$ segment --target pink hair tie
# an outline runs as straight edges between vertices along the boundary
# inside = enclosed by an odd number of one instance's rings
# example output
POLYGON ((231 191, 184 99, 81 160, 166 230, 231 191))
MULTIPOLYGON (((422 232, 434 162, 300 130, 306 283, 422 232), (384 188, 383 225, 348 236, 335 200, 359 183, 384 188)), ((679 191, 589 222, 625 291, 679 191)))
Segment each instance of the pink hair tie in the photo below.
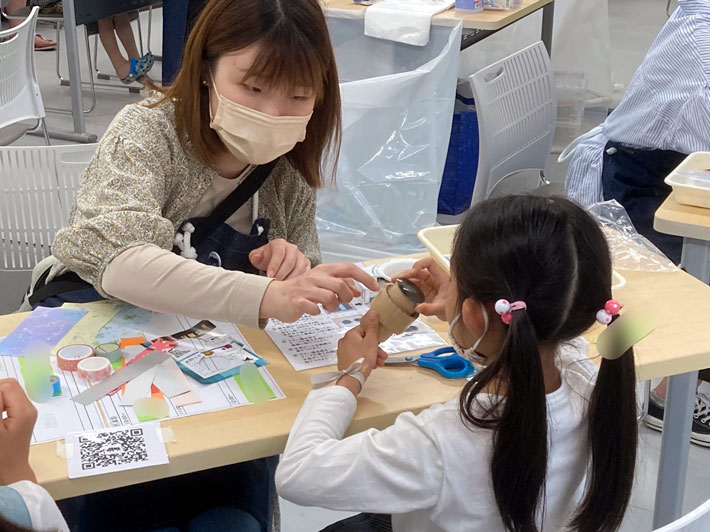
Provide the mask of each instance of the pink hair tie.
POLYGON ((500 315, 502 322, 506 325, 510 323, 512 316, 512 312, 518 310, 523 310, 527 309, 526 303, 522 301, 516 301, 512 302, 512 303, 505 299, 499 299, 495 304, 495 309, 496 313, 500 315))
POLYGON ((604 325, 608 325, 611 323, 613 316, 618 315, 621 308, 620 304, 617 300, 611 299, 606 302, 604 309, 599 310, 596 315, 596 319, 600 324, 604 325))

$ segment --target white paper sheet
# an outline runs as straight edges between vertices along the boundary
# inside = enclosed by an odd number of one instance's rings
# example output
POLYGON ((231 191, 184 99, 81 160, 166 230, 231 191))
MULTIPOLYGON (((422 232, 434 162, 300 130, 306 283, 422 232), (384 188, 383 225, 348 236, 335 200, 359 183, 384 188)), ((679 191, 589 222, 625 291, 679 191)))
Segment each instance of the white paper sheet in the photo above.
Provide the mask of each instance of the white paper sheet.
POLYGON ((132 406, 137 399, 150 397, 151 393, 151 386, 158 370, 159 365, 146 371, 126 384, 123 393, 117 392, 121 395, 120 406, 132 406))
MULTIPOLYGON (((337 343, 348 330, 358 325, 360 318, 370 308, 363 298, 358 298, 346 305, 342 305, 340 310, 330 313, 325 312, 316 316, 306 315, 294 323, 287 324, 271 319, 265 330, 296 371, 320 367, 337 363, 337 343)), ((416 320, 404 334, 394 336, 381 344, 381 348, 389 354, 398 353, 445 345, 441 337, 429 326, 420 320, 416 320)))
POLYGON ((188 379, 178 366, 174 359, 170 358, 158 367, 153 383, 166 397, 173 398, 191 391, 192 388, 188 379))
POLYGON ((168 463, 168 458, 165 446, 160 436, 160 423, 156 421, 123 428, 102 429, 94 431, 71 433, 66 436, 67 462, 69 478, 77 478, 153 466, 168 463))

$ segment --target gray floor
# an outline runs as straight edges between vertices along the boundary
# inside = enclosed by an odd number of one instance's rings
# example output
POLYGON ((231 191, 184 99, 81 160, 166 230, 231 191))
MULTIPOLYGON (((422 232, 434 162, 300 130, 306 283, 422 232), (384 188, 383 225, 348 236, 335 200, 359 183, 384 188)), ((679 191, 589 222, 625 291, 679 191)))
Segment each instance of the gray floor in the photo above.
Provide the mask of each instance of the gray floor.
MULTIPOLYGON (((612 40, 612 66, 615 82, 627 86, 634 71, 643 58, 648 47, 665 20, 665 0, 610 0, 612 40)), ((637 480, 630 509, 622 528, 623 532, 642 532, 651 530, 651 519, 660 444, 660 434, 642 427, 637 480)), ((310 532, 319 530, 328 524, 350 514, 319 509, 301 507, 282 501, 282 531, 287 532, 310 532)), ((140 98, 119 85, 114 88, 99 88, 97 109, 86 117, 88 131, 101 135, 105 131, 113 116, 125 105, 140 98)), ((710 450, 691 445, 690 464, 686 489, 686 510, 690 510, 708 497, 710 482, 710 450)), ((69 89, 58 85, 54 72, 55 53, 50 52, 37 54, 38 73, 45 105, 67 107, 69 103, 69 89)), ((0 314, 16 309, 19 297, 27 283, 25 274, 6 275, 0 272, 0 314)), ((48 113, 47 121, 50 129, 70 129, 71 121, 69 115, 48 113)), ((555 162, 556 156, 551 156, 546 173, 556 182, 563 182, 565 168, 555 162)), ((153 51, 160 52, 160 16, 154 20, 153 51)), ((100 51, 99 64, 102 70, 111 71, 107 58, 100 51)), ((42 144, 42 139, 35 137, 25 137, 20 143, 33 145, 42 144)), ((39 28, 47 38, 52 34, 51 29, 39 28)), ((160 62, 152 74, 159 80, 160 62)), ((586 121, 585 127, 590 128, 595 123, 586 121)), ((620 92, 614 96, 616 101, 622 96, 620 92)), ((86 77, 87 67, 84 61, 83 70, 86 77)), ((88 103, 88 90, 85 94, 88 103)))

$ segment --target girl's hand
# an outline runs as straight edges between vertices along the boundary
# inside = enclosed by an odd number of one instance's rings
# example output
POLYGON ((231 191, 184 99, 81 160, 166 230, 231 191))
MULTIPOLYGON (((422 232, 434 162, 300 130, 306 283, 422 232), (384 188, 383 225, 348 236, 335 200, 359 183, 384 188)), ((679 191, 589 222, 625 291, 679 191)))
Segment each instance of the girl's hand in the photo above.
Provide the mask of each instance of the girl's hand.
POLYGON ((249 259, 253 266, 261 271, 265 271, 267 276, 281 281, 299 276, 311 269, 311 261, 299 250, 297 246, 279 238, 271 241, 267 244, 250 252, 249 259))
POLYGON ((412 269, 408 270, 397 275, 397 278, 407 279, 417 285, 421 290, 425 297, 425 302, 415 307, 416 311, 427 316, 437 316, 441 321, 446 321, 446 315, 445 311, 447 298, 452 284, 450 277, 432 258, 426 258, 415 263, 412 269))
MULTIPOLYGON (((354 362, 360 358, 364 358, 360 371, 367 380, 373 368, 385 365, 387 354, 379 348, 378 335, 379 320, 376 311, 370 311, 361 318, 360 325, 348 331, 338 344, 337 354, 338 358, 338 370, 345 370, 354 362)), ((337 384, 348 387, 356 396, 359 392, 361 387, 359 381, 349 376, 345 375, 338 380, 337 384)))
POLYGON ((361 295, 354 282, 358 281, 371 290, 376 291, 380 289, 374 278, 355 265, 343 263, 335 264, 319 265, 298 277, 282 281, 274 280, 268 286, 262 300, 260 310, 260 318, 273 318, 285 322, 292 322, 298 320, 303 314, 318 315, 320 311, 319 304, 329 311, 336 311, 341 303, 346 303, 361 295))
POLYGON ((6 485, 23 480, 29 480, 36 483, 36 478, 29 464, 29 445, 37 415, 36 409, 27 397, 16 379, 0 379, 0 485, 6 485))

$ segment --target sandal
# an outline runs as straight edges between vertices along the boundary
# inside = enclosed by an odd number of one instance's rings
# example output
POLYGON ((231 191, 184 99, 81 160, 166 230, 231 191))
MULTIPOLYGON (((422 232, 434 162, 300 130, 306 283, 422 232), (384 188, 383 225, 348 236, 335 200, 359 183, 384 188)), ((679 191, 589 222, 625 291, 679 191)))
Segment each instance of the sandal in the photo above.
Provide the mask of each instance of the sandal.
POLYGON ((130 58, 130 70, 128 75, 120 81, 127 85, 130 84, 141 79, 150 71, 154 64, 154 57, 152 53, 148 51, 145 55, 138 59, 130 58))
POLYGON ((57 43, 53 41, 46 39, 39 34, 36 34, 35 37, 34 51, 46 51, 55 50, 57 47, 57 43), (38 44, 38 39, 45 42, 38 44))

